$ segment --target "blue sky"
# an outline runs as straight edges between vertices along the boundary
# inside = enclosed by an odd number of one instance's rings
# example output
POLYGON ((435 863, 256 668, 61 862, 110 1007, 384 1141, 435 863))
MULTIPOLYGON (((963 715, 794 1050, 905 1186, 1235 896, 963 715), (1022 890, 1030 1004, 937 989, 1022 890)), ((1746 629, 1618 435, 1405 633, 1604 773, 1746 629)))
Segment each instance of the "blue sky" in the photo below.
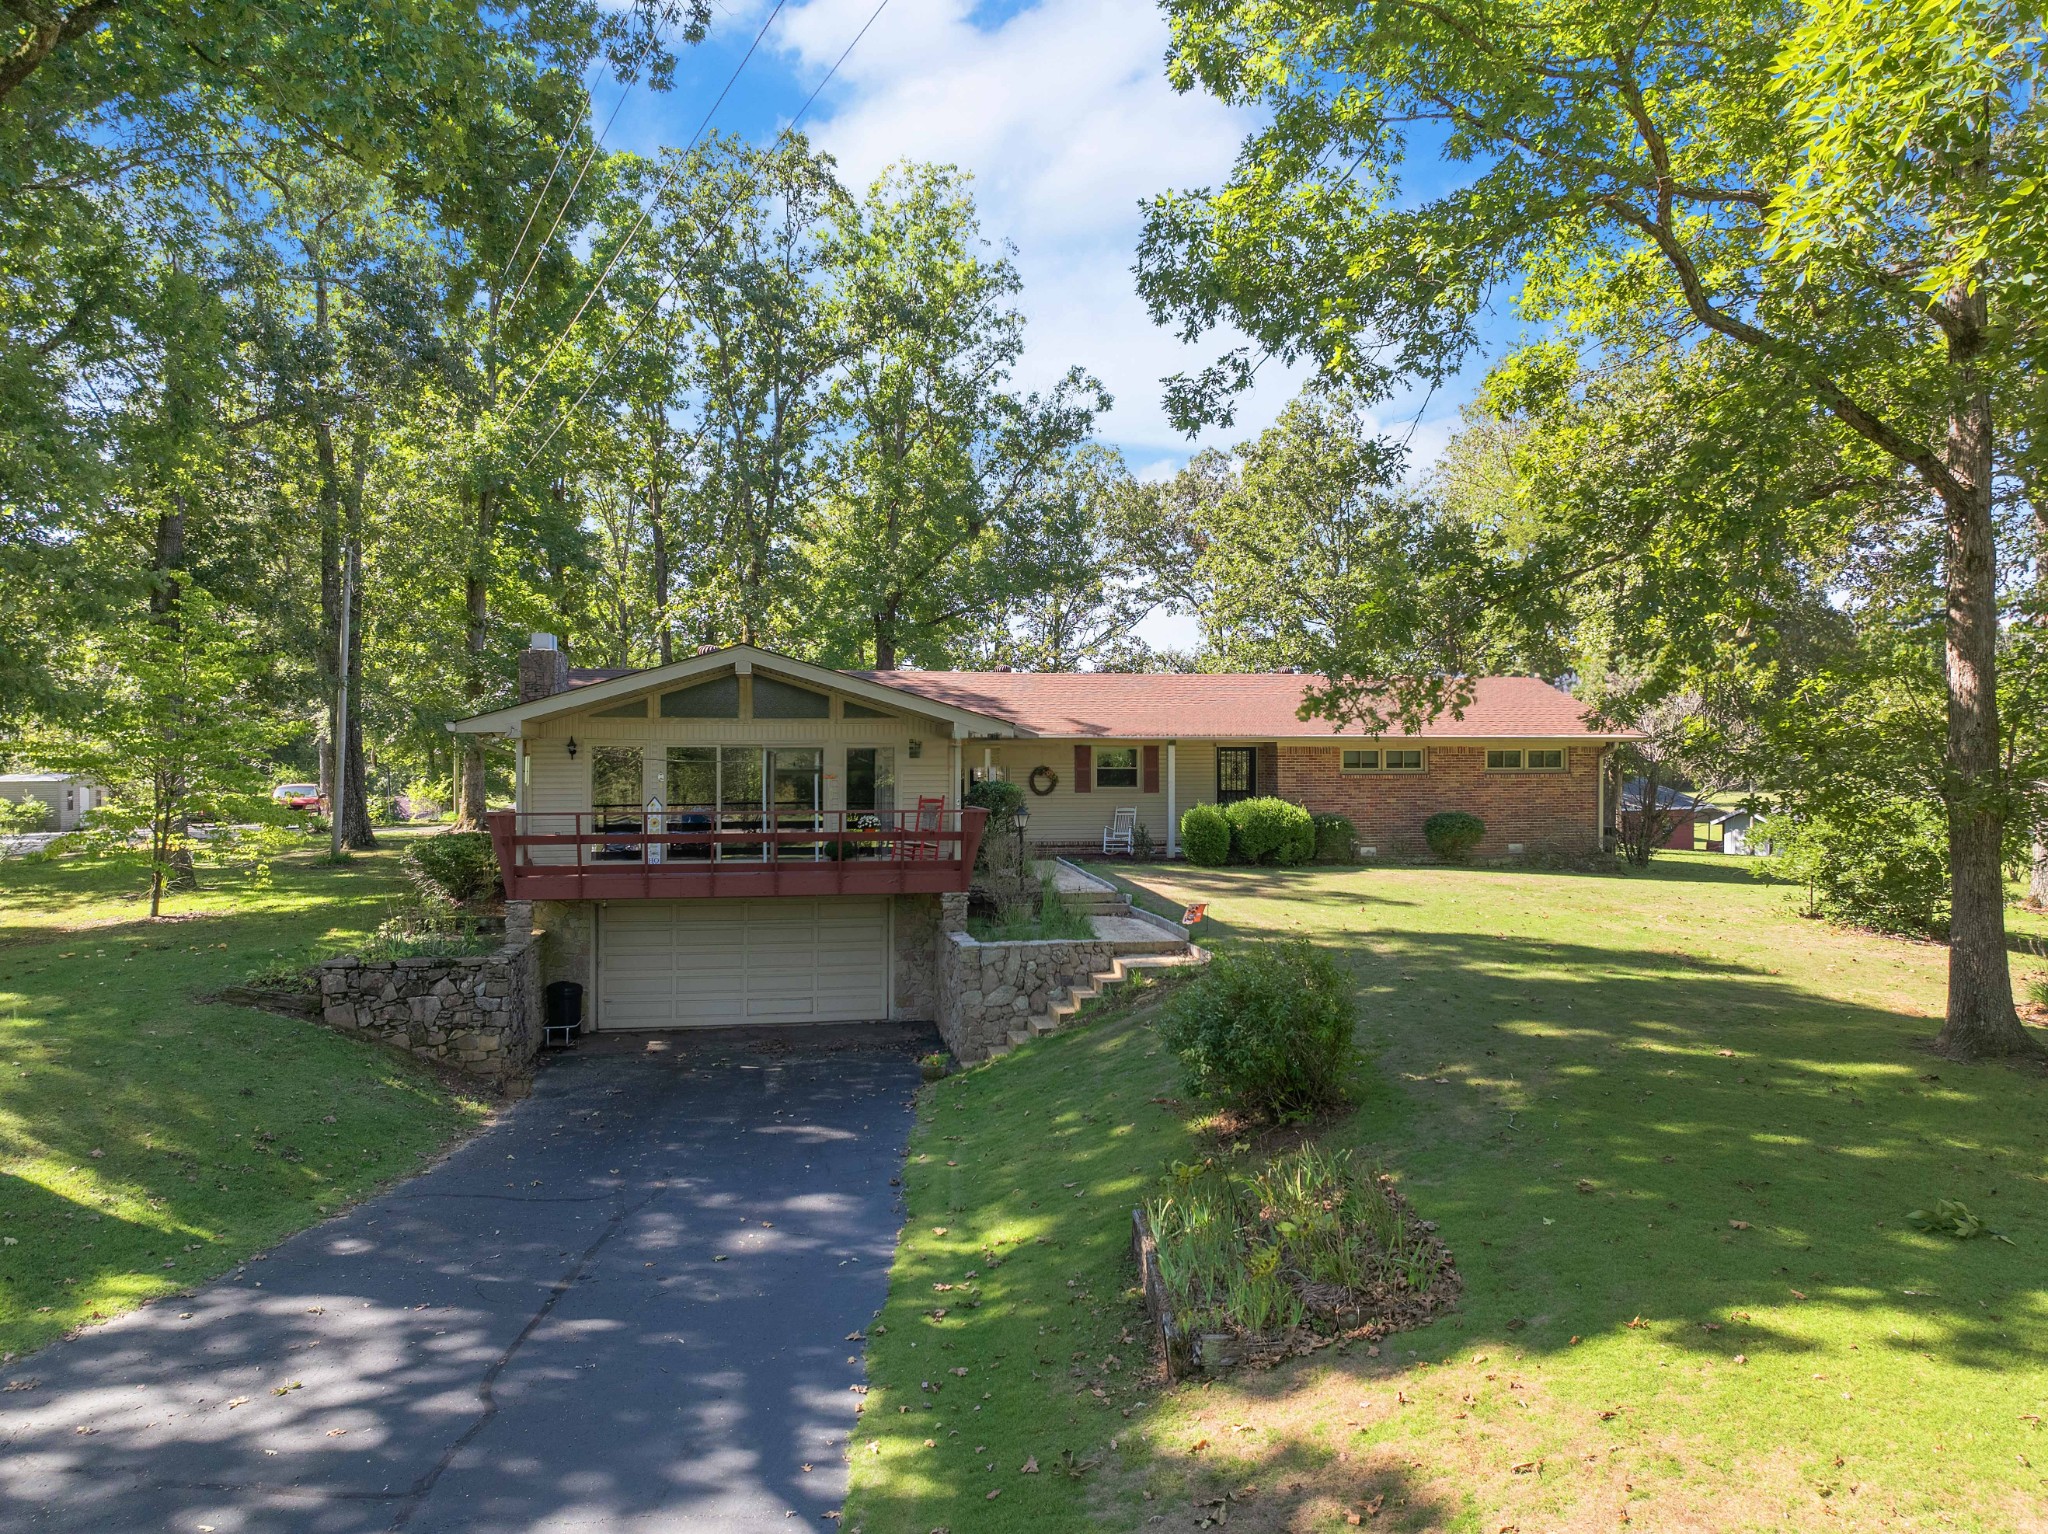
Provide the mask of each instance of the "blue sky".
MULTIPOLYGON (((843 180, 860 187, 894 159, 953 163, 973 173, 986 234, 1015 245, 1030 340, 1018 383, 1044 387, 1077 363, 1102 378, 1117 402, 1099 430, 1142 476, 1169 475, 1200 445, 1236 442, 1270 423, 1301 382, 1278 363, 1266 363, 1233 428, 1193 443, 1171 430, 1160 409, 1160 377, 1210 359, 1234 338, 1214 335, 1191 349, 1151 322, 1135 295, 1131 271, 1140 225, 1139 200, 1164 189, 1216 184, 1254 120, 1200 95, 1177 96, 1164 79, 1167 26, 1147 0, 891 0, 803 123, 817 144, 838 156, 843 180)), ((712 123, 714 129, 765 141, 781 130, 873 11, 875 0, 788 0, 712 123)), ((671 92, 630 91, 606 144, 647 153, 687 142, 773 7, 773 0, 714 0, 711 37, 684 55, 671 92)), ((1440 449, 1471 389, 1391 402, 1380 418, 1425 463, 1440 449)), ((597 88, 594 115, 601 126, 620 97, 615 82, 597 88)), ((1189 643, 1184 624, 1148 629, 1155 642, 1189 643)))

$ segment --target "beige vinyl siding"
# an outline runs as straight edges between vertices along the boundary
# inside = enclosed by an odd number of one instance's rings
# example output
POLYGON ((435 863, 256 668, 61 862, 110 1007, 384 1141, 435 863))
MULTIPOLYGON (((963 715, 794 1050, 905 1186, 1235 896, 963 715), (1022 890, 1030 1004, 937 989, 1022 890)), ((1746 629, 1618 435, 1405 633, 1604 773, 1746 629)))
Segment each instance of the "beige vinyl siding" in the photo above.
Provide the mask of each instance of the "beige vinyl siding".
MULTIPOLYGON (((1026 802, 1031 815, 1029 837, 1032 842, 1098 844, 1115 808, 1132 808, 1163 854, 1167 836, 1167 745, 1162 741, 1106 740, 1089 743, 1106 747, 1135 746, 1140 750, 1140 785, 1137 789, 1097 788, 1086 794, 1074 792, 1074 740, 964 742, 966 767, 981 767, 983 745, 991 746, 994 765, 1026 790, 1026 802), (1160 791, 1143 793, 1143 747, 1157 746, 1160 759, 1160 791), (1046 797, 1030 793, 1028 782, 1031 771, 1042 764, 1058 775, 1058 786, 1046 797)), ((1194 804, 1215 802, 1215 742, 1178 742, 1175 754, 1175 814, 1194 804)))
POLYGON ((950 726, 917 715, 894 718, 754 719, 604 718, 596 714, 618 705, 616 699, 593 711, 557 716, 530 724, 520 746, 526 759, 521 808, 531 813, 559 812, 580 813, 590 810, 592 748, 602 745, 638 745, 644 750, 642 800, 664 793, 668 745, 741 745, 817 747, 824 751, 824 808, 834 811, 845 807, 845 752, 851 746, 889 747, 895 751, 896 807, 913 810, 919 797, 941 797, 954 806, 958 795, 949 783, 950 726), (577 741, 578 755, 572 760, 565 749, 571 736, 577 741), (909 757, 909 741, 922 742, 919 759, 909 757))

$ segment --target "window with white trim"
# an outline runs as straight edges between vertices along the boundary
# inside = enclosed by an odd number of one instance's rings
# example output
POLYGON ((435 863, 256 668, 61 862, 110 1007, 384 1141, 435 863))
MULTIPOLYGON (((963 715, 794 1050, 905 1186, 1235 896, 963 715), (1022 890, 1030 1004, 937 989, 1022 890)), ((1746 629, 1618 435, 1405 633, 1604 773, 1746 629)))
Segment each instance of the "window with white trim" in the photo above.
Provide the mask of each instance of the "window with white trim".
POLYGON ((1097 747, 1094 753, 1095 783, 1097 788, 1137 788, 1139 781, 1138 749, 1134 747, 1109 748, 1097 747))
POLYGON ((1387 771, 1423 771, 1423 752, 1419 749, 1386 749, 1346 748, 1340 751, 1340 770, 1347 773, 1387 771))
POLYGON ((1566 765, 1565 752, 1560 748, 1489 748, 1486 753, 1486 766, 1488 770, 1525 771, 1563 771, 1566 765))

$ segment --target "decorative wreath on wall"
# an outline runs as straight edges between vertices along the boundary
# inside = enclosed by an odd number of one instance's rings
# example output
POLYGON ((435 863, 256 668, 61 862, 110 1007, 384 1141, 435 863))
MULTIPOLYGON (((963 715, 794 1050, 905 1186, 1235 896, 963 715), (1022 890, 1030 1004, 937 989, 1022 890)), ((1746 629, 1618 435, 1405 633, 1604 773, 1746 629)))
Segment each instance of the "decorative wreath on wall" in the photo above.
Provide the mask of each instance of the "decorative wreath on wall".
POLYGON ((1059 783, 1059 776, 1050 768, 1041 764, 1032 770, 1028 778, 1028 786, 1035 795, 1043 797, 1052 793, 1059 783))

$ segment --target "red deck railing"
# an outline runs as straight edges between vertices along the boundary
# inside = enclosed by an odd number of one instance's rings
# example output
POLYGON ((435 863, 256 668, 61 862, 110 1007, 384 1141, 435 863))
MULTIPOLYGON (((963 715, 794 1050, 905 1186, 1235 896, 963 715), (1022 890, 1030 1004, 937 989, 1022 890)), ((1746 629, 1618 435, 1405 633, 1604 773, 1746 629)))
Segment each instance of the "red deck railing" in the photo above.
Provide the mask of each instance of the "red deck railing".
POLYGON ((687 810, 616 812, 493 812, 486 817, 508 898, 524 900, 665 899, 961 892, 967 890, 988 817, 984 809, 947 810, 918 810, 769 815, 687 810))

